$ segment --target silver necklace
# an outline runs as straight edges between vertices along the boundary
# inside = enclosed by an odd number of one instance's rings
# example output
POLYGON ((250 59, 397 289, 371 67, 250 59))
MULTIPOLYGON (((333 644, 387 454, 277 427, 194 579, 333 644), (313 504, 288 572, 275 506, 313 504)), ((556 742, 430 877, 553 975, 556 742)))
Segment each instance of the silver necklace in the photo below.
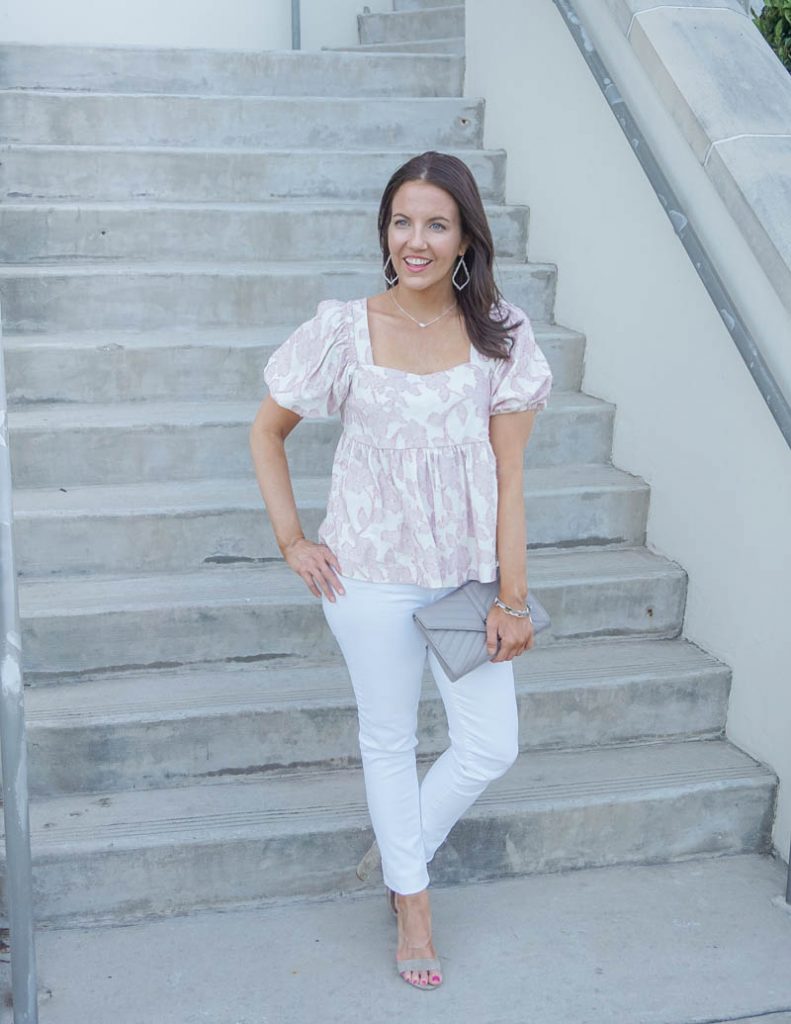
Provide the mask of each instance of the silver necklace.
POLYGON ((455 301, 440 314, 431 320, 426 322, 422 322, 413 316, 400 304, 391 290, 390 294, 397 307, 407 316, 421 328, 426 328, 439 320, 443 317, 455 307, 457 303, 455 301))

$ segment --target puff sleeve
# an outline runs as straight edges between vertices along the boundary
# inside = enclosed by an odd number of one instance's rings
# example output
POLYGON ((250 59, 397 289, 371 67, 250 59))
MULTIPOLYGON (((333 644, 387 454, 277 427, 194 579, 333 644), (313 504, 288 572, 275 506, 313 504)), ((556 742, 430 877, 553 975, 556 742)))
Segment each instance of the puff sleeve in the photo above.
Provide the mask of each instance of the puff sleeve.
POLYGON ((510 322, 523 319, 523 324, 511 334, 513 341, 509 358, 494 360, 491 383, 490 415, 529 410, 539 410, 546 407, 552 385, 552 374, 546 358, 536 342, 530 319, 523 310, 509 303, 507 307, 510 322))
POLYGON ((297 328, 271 355, 264 369, 264 378, 272 398, 280 405, 304 417, 326 417, 338 413, 349 391, 354 348, 348 325, 346 303, 336 300, 324 300, 318 303, 316 314, 297 328))

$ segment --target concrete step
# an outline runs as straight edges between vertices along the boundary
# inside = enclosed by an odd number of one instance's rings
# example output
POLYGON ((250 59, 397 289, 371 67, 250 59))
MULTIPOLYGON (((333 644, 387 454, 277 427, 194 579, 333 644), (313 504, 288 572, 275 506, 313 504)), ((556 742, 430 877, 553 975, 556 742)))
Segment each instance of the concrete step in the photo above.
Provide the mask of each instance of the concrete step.
POLYGON ((393 9, 396 11, 420 11, 429 8, 454 7, 465 6, 458 0, 393 0, 393 9))
MULTIPOLYGON (((260 400, 265 392, 263 370, 274 349, 297 328, 298 320, 285 324, 242 329, 204 329, 139 332, 103 331, 32 335, 5 334, 3 340, 9 401, 10 405, 39 402, 121 402, 131 400, 260 400)), ((552 369, 554 392, 579 389, 582 375, 585 338, 583 334, 558 325, 533 322, 534 334, 552 369)))
MULTIPOLYGON (((28 146, 0 145, 0 196, 8 200, 31 198, 91 201, 122 201, 136 199, 188 202, 254 202, 296 198, 378 201, 393 171, 421 150, 380 150, 354 151, 351 160, 349 150, 299 150, 179 149, 175 147, 28 146)), ((504 203, 505 173, 505 152, 500 150, 445 150, 465 161, 473 173, 484 201, 504 203)))
POLYGON ((195 95, 406 96, 462 96, 463 87, 463 62, 452 55, 439 60, 422 56, 363 55, 322 51, 259 50, 245 51, 183 48, 163 49, 140 47, 86 47, 47 45, 1 44, 0 49, 0 89, 71 90, 117 93, 150 93, 195 95))
MULTIPOLYGON (((138 789, 261 776, 320 763, 335 767, 359 764, 357 709, 346 666, 339 657, 323 662, 308 658, 277 668, 277 660, 265 664, 213 666, 107 676, 25 690, 30 784, 34 795, 138 789)), ((514 660, 521 750, 592 747, 638 740, 719 737, 725 725, 731 670, 686 640, 622 638, 563 642, 534 650, 514 660)), ((447 746, 447 722, 441 699, 427 665, 419 713, 419 759, 437 755, 447 746)))
MULTIPOLYGON (((175 666, 200 661, 220 661, 311 653, 317 658, 336 651, 338 646, 325 620, 321 602, 281 559, 261 563, 215 564, 191 572, 22 579, 19 586, 25 672, 32 675, 31 682, 62 673, 175 666)), ((635 635, 674 637, 680 633, 685 603, 687 573, 678 565, 641 547, 542 549, 529 553, 529 579, 553 619, 552 629, 540 633, 535 643, 541 646, 572 637, 635 635)))
POLYGON ((328 50, 345 51, 365 53, 410 53, 465 56, 465 40, 463 36, 454 37, 421 41, 412 41, 396 43, 388 42, 352 45, 340 47, 329 47, 323 48, 328 50))
MULTIPOLYGON (((197 481, 25 490, 14 491, 14 519, 17 567, 22 576, 78 572, 120 573, 194 570, 206 564, 280 558, 280 553, 255 480, 246 478, 197 481)), ((530 547, 644 542, 649 498, 649 486, 638 478, 606 465, 571 465, 531 470, 524 490, 530 547)), ((293 479, 293 488, 303 530, 313 539, 325 515, 330 478, 326 476, 293 479)))
MULTIPOLYGON (((198 402, 135 402, 111 404, 40 404, 16 409, 8 413, 14 488, 69 488, 80 486, 242 477, 254 478, 248 436, 259 402, 198 402)), ((577 392, 558 392, 538 417, 524 461, 529 469, 571 463, 600 463, 608 461, 611 449, 614 406, 577 392)), ((339 417, 304 419, 285 441, 292 476, 312 476, 328 474, 342 427, 339 417)))
MULTIPOLYGON (((737 1024, 791 1024, 791 976, 788 971, 791 919, 782 897, 786 884, 786 867, 776 854, 715 855, 666 863, 616 865, 443 886, 431 882, 433 937, 442 966, 442 992, 408 1017, 437 1024, 477 1021, 491 1024, 633 1024, 651 1022, 713 1022, 737 1024)), ((273 901, 234 911, 227 908, 110 928, 58 927, 38 930, 36 944, 42 987, 40 1024, 82 1024, 107 1021, 112 1006, 112 1024, 195 1024, 199 1021, 299 1024, 314 1020, 320 1005, 322 1021, 389 1024, 405 1015, 405 1003, 426 999, 407 995, 395 968, 396 927, 381 886, 300 901, 273 901), (349 971, 365 978, 365 984, 350 983, 349 971)))
MULTIPOLYGON (((0 300, 2 304, 4 331, 14 333, 112 329, 141 330, 178 327, 182 329, 266 325, 310 318, 323 298, 349 299, 379 292, 383 287, 381 258, 375 263, 369 261, 253 262, 75 262, 40 266, 0 264, 0 300)), ((557 269, 554 265, 502 259, 495 265, 495 278, 503 294, 527 313, 531 320, 553 322, 557 269)))
POLYGON ((311 97, 203 96, 10 90, 0 91, 0 141, 8 143, 74 145, 238 147, 371 149, 416 147, 431 148, 480 148, 482 144, 483 100, 466 98, 338 97, 321 95, 311 97))
MULTIPOLYGON (((57 260, 246 260, 287 261, 376 260, 381 255, 377 227, 378 203, 313 201, 167 203, 146 201, 115 203, 60 202, 53 204, 20 201, 0 206, 0 262, 41 264, 57 260)), ((498 258, 527 259, 529 215, 528 207, 486 204, 486 211, 498 258)))
POLYGON ((465 32, 464 4, 432 6, 416 10, 381 13, 358 14, 359 39, 361 44, 392 43, 401 43, 415 40, 424 41, 454 37, 463 37, 465 32))
MULTIPOLYGON (((274 898, 329 896, 350 887, 382 890, 379 879, 356 883, 355 866, 372 839, 361 771, 353 768, 330 770, 326 766, 314 771, 286 772, 279 777, 145 791, 66 796, 33 801, 30 807, 36 920, 76 922, 79 918, 122 920, 274 898)), ((518 759, 505 775, 494 781, 457 823, 431 863, 431 878, 439 884, 615 864, 665 862, 701 855, 769 852, 776 774, 723 740, 668 742, 572 751, 534 752, 518 759)))

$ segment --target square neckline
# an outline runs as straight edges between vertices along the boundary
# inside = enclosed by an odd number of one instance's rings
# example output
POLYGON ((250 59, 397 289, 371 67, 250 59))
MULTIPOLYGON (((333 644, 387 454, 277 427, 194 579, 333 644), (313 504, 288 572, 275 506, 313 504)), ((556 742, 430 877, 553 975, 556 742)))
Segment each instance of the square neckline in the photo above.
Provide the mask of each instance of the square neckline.
POLYGON ((464 367, 476 367, 478 364, 475 358, 476 350, 474 344, 470 340, 470 357, 467 361, 455 364, 448 368, 426 373, 419 373, 412 371, 408 371, 393 367, 382 366, 374 362, 373 357, 372 342, 368 314, 368 297, 364 297, 357 302, 360 314, 359 318, 362 328, 365 345, 367 362, 363 364, 373 369, 395 374, 420 378, 427 378, 443 374, 447 374, 464 367))

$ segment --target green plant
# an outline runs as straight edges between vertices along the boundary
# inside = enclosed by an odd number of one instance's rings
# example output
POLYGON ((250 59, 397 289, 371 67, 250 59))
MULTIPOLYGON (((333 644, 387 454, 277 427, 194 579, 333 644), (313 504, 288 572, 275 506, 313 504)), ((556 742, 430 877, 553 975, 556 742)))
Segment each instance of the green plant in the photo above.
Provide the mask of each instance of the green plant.
POLYGON ((754 23, 790 73, 791 71, 791 0, 765 0, 765 4, 761 13, 757 14, 751 9, 754 23))

